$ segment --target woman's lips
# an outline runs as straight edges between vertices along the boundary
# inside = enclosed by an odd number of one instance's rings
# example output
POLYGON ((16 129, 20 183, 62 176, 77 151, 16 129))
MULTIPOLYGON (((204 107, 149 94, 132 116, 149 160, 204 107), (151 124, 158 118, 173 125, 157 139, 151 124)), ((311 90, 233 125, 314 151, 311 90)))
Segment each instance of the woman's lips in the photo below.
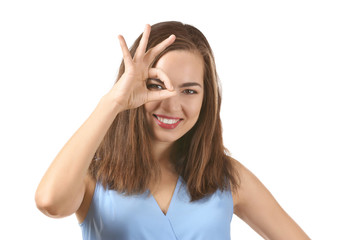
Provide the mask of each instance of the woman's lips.
POLYGON ((158 125, 163 128, 168 129, 173 129, 179 125, 179 123, 184 119, 174 117, 170 117, 162 115, 157 115, 153 114, 154 117, 158 125))

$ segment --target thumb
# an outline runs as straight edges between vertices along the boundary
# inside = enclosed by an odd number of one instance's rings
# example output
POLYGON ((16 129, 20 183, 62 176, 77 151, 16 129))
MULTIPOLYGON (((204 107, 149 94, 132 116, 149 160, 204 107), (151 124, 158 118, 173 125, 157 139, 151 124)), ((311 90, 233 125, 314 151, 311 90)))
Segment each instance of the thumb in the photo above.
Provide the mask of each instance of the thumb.
POLYGON ((151 101, 156 101, 161 100, 172 97, 178 94, 176 91, 162 90, 160 91, 148 91, 148 99, 146 100, 151 101))

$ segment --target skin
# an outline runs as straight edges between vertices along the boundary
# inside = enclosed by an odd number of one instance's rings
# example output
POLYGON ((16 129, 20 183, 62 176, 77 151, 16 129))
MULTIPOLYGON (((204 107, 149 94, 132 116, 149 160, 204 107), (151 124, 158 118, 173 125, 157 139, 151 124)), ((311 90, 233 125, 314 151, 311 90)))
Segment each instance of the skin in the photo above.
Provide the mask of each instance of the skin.
MULTIPOLYGON (((165 215, 169 207, 170 203, 178 177, 169 161, 168 157, 172 144, 190 130, 197 121, 199 116, 203 98, 203 60, 200 54, 187 51, 171 51, 162 56, 156 64, 156 68, 159 68, 167 74, 174 89, 178 93, 174 96, 163 100, 149 102, 145 104, 146 117, 150 127, 150 131, 152 139, 151 141, 153 152, 153 158, 160 162, 162 178, 159 182, 150 184, 150 190, 157 203, 165 215), (178 118, 182 120, 178 126, 173 129, 167 129, 160 126, 153 114, 178 118)), ((147 81, 147 86, 150 91, 162 91, 166 86, 159 80, 153 80, 151 79, 147 81)))
POLYGON ((272 195, 268 190, 253 173, 236 160, 234 160, 235 164, 238 170, 241 180, 240 187, 237 192, 233 194, 234 213, 251 227, 259 234, 266 239, 280 240, 284 239, 295 240, 301 240, 310 239, 305 233, 287 213, 280 206, 272 195))
MULTIPOLYGON (((119 112, 145 104, 146 116, 150 124, 154 159, 160 162, 162 173, 162 178, 160 182, 151 184, 149 189, 165 215, 169 205, 178 177, 168 160, 168 154, 172 143, 188 131, 197 121, 200 111, 203 94, 203 65, 202 58, 196 52, 178 51, 169 52, 162 57, 154 68, 150 68, 150 64, 156 56, 175 40, 175 36, 170 37, 152 49, 145 52, 151 27, 147 24, 144 33, 134 58, 130 54, 123 37, 119 35, 125 66, 125 72, 109 92, 103 97, 94 111, 85 122, 60 151, 43 177, 37 189, 35 199, 38 208, 48 216, 57 218, 67 216, 75 213, 80 223, 84 220, 90 206, 96 183, 87 173, 92 158, 109 127, 119 112), (175 129, 162 129, 155 120, 152 114, 159 114, 183 119, 175 129), (194 82, 200 85, 185 87, 180 86, 187 82, 194 82), (198 94, 191 94, 194 90, 198 94), (160 79, 160 82, 152 79, 160 79)), ((280 206, 272 195, 256 176, 235 159, 233 159, 241 179, 241 183, 237 192, 232 191, 233 197, 234 213, 253 228, 256 232, 266 239, 310 239, 303 231, 280 206)))
MULTIPOLYGON (((163 151, 167 150, 175 141, 181 137, 191 129, 197 121, 199 116, 203 98, 203 59, 199 54, 186 51, 172 51, 167 53, 162 57, 159 60, 156 67, 161 69, 167 74, 174 89, 177 93, 175 96, 158 101, 152 101, 145 104, 146 117, 150 127, 150 131, 152 138, 152 144, 156 160, 161 160, 163 151), (182 119, 178 126, 173 129, 165 129, 158 124, 153 114, 155 114, 178 118, 182 119), (189 84, 190 86, 185 87, 183 86, 189 84)), ((147 81, 148 88, 152 91, 162 91, 166 86, 162 83, 151 79, 147 81)))

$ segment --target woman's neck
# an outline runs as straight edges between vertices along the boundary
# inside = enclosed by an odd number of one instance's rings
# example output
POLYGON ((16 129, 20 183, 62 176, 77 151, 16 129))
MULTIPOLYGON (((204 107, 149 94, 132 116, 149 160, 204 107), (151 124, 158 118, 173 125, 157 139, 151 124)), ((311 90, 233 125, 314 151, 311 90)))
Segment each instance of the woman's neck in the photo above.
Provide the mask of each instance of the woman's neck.
POLYGON ((154 159, 154 160, 159 162, 162 167, 167 168, 172 168, 170 160, 170 154, 173 144, 173 143, 164 142, 152 141, 151 146, 152 152, 152 156, 154 159))

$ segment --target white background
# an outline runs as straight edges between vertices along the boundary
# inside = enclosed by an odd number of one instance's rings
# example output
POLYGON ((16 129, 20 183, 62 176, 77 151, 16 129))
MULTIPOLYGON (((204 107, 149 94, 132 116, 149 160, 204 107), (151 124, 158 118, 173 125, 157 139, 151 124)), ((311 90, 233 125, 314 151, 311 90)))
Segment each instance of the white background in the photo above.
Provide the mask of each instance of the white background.
MULTIPOLYGON (((161 21, 176 20, 194 25, 206 35, 213 49, 223 90, 222 115, 225 146, 231 151, 232 155, 247 167, 261 180, 291 217, 299 224, 312 239, 337 239, 336 203, 337 119, 336 109, 337 97, 337 18, 335 1, 318 0, 248 1, 133 1, 11 1, 0 2, 0 89, 1 187, 0 210, 2 222, 1 235, 9 239, 81 239, 80 229, 74 216, 55 220, 45 216, 35 208, 34 195, 37 186, 48 166, 65 143, 90 114, 100 99, 113 85, 122 56, 117 38, 118 33, 124 35, 129 46, 143 30, 146 23, 153 24, 161 21)), ((232 239, 262 239, 246 224, 234 215, 232 222, 232 239)))

